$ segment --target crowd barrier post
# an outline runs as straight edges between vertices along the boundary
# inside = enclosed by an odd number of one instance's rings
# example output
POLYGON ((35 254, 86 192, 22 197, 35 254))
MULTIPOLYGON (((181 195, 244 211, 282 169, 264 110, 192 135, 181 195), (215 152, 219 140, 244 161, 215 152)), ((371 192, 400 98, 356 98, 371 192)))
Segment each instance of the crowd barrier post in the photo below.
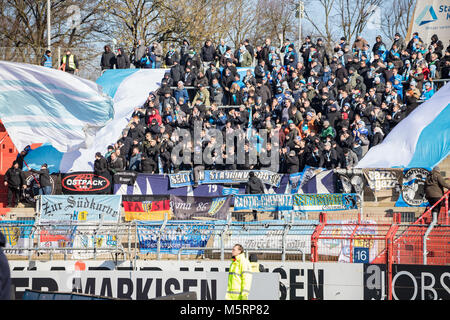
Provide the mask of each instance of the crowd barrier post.
MULTIPOLYGON (((349 247, 349 253, 350 259, 349 257, 350 263, 353 263, 353 247, 354 237, 357 230, 360 225, 360 221, 358 221, 358 223, 355 227, 351 235, 350 234, 349 247)), ((359 218, 358 220, 360 220, 359 218)))
POLYGON ((449 193, 446 193, 445 196, 445 224, 448 225, 449 225, 449 193))
POLYGON ((138 252, 139 242, 138 233, 137 222, 135 221, 132 222, 135 224, 135 235, 134 252, 134 267, 136 267, 136 261, 138 257, 138 252))
POLYGON ((387 272, 386 277, 387 275, 387 290, 388 290, 387 294, 388 300, 392 300, 392 278, 393 272, 394 254, 393 249, 394 237, 398 230, 401 221, 401 217, 400 213, 394 213, 393 222, 385 237, 386 241, 386 254, 387 272))
POLYGON ((227 222, 220 234, 220 257, 221 261, 224 261, 225 252, 225 246, 224 241, 223 239, 225 234, 228 230, 232 223, 231 212, 230 212, 227 218, 227 222))
POLYGON ((325 212, 320 212, 319 217, 319 223, 316 227, 312 235, 311 236, 311 262, 318 262, 318 239, 326 224, 327 218, 327 216, 325 212))
MULTIPOLYGON (((31 249, 33 248, 34 244, 34 235, 38 227, 39 226, 33 225, 31 231, 28 241, 29 241, 29 246, 30 250, 28 250, 28 261, 30 262, 32 260, 32 256, 33 254, 31 249)), ((39 236, 38 238, 38 243, 39 241, 39 236)))
MULTIPOLYGON (((359 200, 360 200, 359 202, 360 210, 358 212, 358 224, 361 224, 361 217, 363 217, 363 208, 364 192, 364 188, 361 192, 361 194, 358 194, 359 200)), ((374 194, 376 194, 375 191, 374 194)))
POLYGON ((167 225, 168 217, 167 213, 164 213, 164 220, 162 225, 159 231, 157 239, 157 259, 159 262, 160 258, 161 243, 161 239, 162 233, 163 233, 166 226, 167 225))
POLYGON ((132 260, 131 257, 130 253, 130 249, 131 245, 130 246, 131 236, 131 227, 132 223, 129 222, 127 226, 127 256, 130 261, 132 260))
POLYGON ((285 262, 286 256, 286 237, 288 233, 291 228, 291 223, 289 223, 285 225, 282 236, 282 254, 281 256, 282 262, 285 262))
POLYGON ((438 213, 436 212, 432 212, 432 220, 425 233, 424 233, 422 241, 423 241, 423 253, 422 251, 423 262, 422 260, 423 265, 427 265, 427 253, 428 255, 427 248, 427 243, 428 237, 431 232, 437 223, 438 217, 438 213))
POLYGON ((39 213, 41 209, 41 196, 39 195, 37 196, 35 196, 36 201, 35 206, 35 213, 36 215, 39 214, 39 213))

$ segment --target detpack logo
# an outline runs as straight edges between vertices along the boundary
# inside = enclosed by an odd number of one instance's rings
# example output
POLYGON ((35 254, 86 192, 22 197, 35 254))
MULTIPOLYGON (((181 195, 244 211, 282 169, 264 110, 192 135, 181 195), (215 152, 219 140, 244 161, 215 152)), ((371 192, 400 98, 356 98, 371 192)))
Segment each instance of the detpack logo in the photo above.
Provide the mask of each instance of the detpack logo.
POLYGON ((87 192, 97 192, 105 190, 110 184, 110 181, 106 178, 102 176, 96 175, 92 173, 77 173, 73 174, 67 175, 62 179, 62 186, 64 191, 68 191, 77 193, 80 192, 82 193, 87 192))
POLYGON ((432 5, 427 5, 422 12, 421 12, 416 20, 416 24, 417 24, 420 26, 433 22, 437 20, 438 20, 436 13, 432 5))

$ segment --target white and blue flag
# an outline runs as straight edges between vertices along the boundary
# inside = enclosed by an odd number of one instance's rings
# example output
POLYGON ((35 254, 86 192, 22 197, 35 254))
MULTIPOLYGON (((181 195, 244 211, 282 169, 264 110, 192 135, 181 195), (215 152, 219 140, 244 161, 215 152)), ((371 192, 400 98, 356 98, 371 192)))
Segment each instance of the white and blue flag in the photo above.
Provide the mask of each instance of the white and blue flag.
POLYGON ((420 105, 407 117, 400 122, 386 137, 382 143, 370 149, 356 167, 361 168, 420 168, 431 169, 447 157, 450 153, 450 83, 447 83, 428 100, 420 105))
POLYGON ((90 146, 98 130, 106 125, 114 117, 114 110, 112 100, 109 96, 102 94, 100 86, 95 83, 58 70, 27 64, 0 61, 0 117, 16 148, 21 150, 28 145, 35 143, 48 143, 61 152, 67 152, 90 146))
MULTIPOLYGON (((67 152, 63 151, 53 150, 53 144, 49 146, 48 144, 42 146, 29 152, 25 159, 29 164, 31 168, 35 168, 34 163, 39 170, 41 163, 47 163, 51 172, 92 171, 96 152, 101 152, 103 155, 107 150, 108 145, 114 144, 121 136, 123 129, 125 129, 135 108, 143 105, 151 91, 155 91, 160 85, 166 69, 114 69, 110 70, 106 70, 100 78, 92 85, 101 87, 103 93, 107 94, 112 104, 114 112, 112 119, 97 132, 93 141, 89 147, 80 147, 67 152), (48 156, 51 150, 52 157, 48 156)), ((36 139, 31 143, 37 143, 36 139)))

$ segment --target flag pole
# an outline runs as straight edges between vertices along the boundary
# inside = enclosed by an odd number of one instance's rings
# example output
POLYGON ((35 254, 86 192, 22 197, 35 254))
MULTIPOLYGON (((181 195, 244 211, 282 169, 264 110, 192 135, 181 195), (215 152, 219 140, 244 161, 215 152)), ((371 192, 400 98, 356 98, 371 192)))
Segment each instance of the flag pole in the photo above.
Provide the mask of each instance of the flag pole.
MULTIPOLYGON (((41 185, 40 184, 37 180, 33 174, 32 173, 33 178, 35 181, 39 186, 40 189, 41 187, 41 185)), ((24 159, 23 161, 29 170, 31 171, 31 169, 28 165, 24 159)))

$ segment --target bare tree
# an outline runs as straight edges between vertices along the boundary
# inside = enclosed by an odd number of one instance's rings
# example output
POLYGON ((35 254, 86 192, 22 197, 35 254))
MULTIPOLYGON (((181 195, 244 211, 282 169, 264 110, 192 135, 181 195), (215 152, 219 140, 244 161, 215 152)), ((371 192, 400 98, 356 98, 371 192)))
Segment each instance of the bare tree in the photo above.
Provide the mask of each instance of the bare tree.
POLYGON ((112 30, 112 37, 119 43, 125 46, 135 48, 138 44, 138 40, 144 40, 145 43, 149 43, 153 40, 155 40, 152 33, 154 27, 154 23, 158 20, 163 1, 145 0, 111 0, 104 3, 104 9, 106 13, 112 15, 109 19, 109 25, 112 30))
POLYGON ((240 43, 246 38, 253 34, 254 30, 259 25, 257 14, 256 16, 257 8, 254 2, 250 1, 242 0, 229 0, 224 10, 224 20, 228 22, 228 27, 226 30, 226 37, 233 42, 235 48, 239 47, 239 43, 240 43))
POLYGON ((164 19, 162 19, 156 30, 163 35, 165 41, 181 42, 182 39, 188 39, 193 46, 197 47, 202 46, 206 39, 218 40, 217 38, 223 35, 221 32, 228 23, 223 16, 224 7, 229 1, 209 0, 174 0, 165 7, 164 19))
POLYGON ((305 10, 305 17, 307 21, 311 23, 314 33, 323 38, 325 44, 327 45, 328 49, 332 49, 333 42, 337 40, 336 37, 338 33, 334 32, 332 20, 333 20, 333 10, 336 0, 317 0, 319 1, 311 1, 307 2, 307 10, 305 10), (312 14, 308 8, 312 8, 314 5, 314 11, 312 12, 317 12, 317 2, 320 4, 320 9, 323 14, 321 16, 324 20, 323 25, 318 22, 321 20, 318 20, 316 15, 312 14))
MULTIPOLYGON (((47 47, 47 0, 0 0, 0 19, 1 23, 0 30, 0 47, 3 47, 1 58, 14 61, 33 63, 38 63, 47 47)), ((52 23, 51 38, 51 46, 54 48, 58 46, 66 48, 74 48, 73 52, 77 54, 80 61, 87 60, 92 57, 89 43, 107 30, 101 19, 102 15, 101 6, 102 1, 82 0, 74 2, 59 0, 51 1, 51 19, 52 23)))
POLYGON ((408 27, 411 20, 413 16, 416 0, 396 0, 391 3, 388 7, 384 8, 383 12, 381 32, 390 39, 393 40, 395 33, 399 33, 404 39, 406 36, 408 31, 408 27))
POLYGON ((271 38, 275 43, 284 41, 284 40, 289 37, 293 40, 296 35, 297 29, 297 20, 295 16, 296 2, 295 0, 285 0, 281 4, 279 0, 256 0, 256 19, 257 23, 255 25, 255 37, 259 37, 259 39, 271 38))
POLYGON ((224 28, 228 26, 224 17, 224 9, 230 0, 223 1, 217 0, 175 0, 171 1, 149 0, 114 0, 104 4, 108 7, 107 12, 111 14, 110 25, 113 30, 113 37, 118 41, 128 46, 136 47, 138 40, 141 39, 148 44, 155 40, 163 43, 164 48, 169 43, 181 43, 183 39, 187 39, 193 46, 200 46, 208 38, 215 40, 225 35, 224 28))
POLYGON ((338 26, 348 43, 351 43, 354 38, 362 33, 371 17, 378 8, 382 2, 382 0, 336 0, 335 5, 337 22, 338 26))

